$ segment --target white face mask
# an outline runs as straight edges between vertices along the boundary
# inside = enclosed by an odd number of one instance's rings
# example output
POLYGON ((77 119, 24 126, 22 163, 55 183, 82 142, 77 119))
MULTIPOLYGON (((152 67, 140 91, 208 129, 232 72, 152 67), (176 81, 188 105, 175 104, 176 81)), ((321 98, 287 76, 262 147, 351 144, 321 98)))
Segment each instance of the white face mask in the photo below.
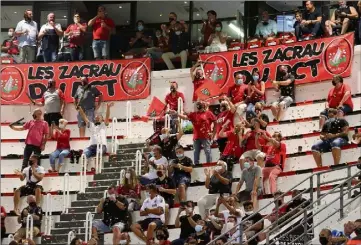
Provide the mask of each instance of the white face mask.
POLYGON ((255 212, 253 211, 248 211, 244 213, 247 215, 251 215, 255 212))
POLYGON ((65 127, 65 125, 63 124, 59 124, 59 128, 62 129, 66 128, 65 127))
POLYGON ((123 245, 127 244, 127 240, 121 240, 120 239, 119 244, 123 245))
POLYGON ((168 134, 162 134, 159 136, 161 140, 163 140, 167 138, 168 136, 168 134))
POLYGON ((10 32, 9 30, 8 35, 10 37, 14 36, 13 35, 13 32, 10 32))
POLYGON ((150 198, 150 193, 149 192, 145 192, 145 196, 146 198, 150 198))
POLYGON ((234 228, 235 224, 232 222, 227 222, 226 229, 227 227, 227 231, 233 228, 234 228))
POLYGON ((193 212, 193 208, 189 207, 187 208, 188 212, 193 212))
POLYGON ((130 179, 130 173, 126 173, 125 176, 126 179, 130 179))
POLYGON ((175 33, 176 35, 180 35, 181 33, 181 31, 176 31, 175 33))
POLYGON ((216 171, 218 172, 222 170, 222 167, 220 166, 216 166, 215 168, 215 172, 216 171))
POLYGON ((116 198, 116 195, 114 194, 108 194, 108 197, 111 198, 116 198))

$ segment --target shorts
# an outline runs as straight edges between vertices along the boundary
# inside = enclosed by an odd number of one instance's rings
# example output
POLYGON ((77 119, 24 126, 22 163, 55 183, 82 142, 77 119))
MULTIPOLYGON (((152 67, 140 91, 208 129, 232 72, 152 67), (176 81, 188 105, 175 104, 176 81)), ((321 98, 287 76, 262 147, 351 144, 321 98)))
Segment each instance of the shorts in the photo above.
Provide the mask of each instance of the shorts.
POLYGON ((107 40, 93 40, 92 45, 93 52, 94 56, 94 58, 101 58, 101 57, 105 58, 109 58, 109 48, 108 50, 109 41, 107 40))
POLYGON ((61 114, 59 113, 45 113, 44 115, 44 119, 48 124, 50 127, 53 121, 57 127, 58 125, 59 127, 59 120, 63 118, 61 114))
MULTIPOLYGON (((342 111, 344 115, 345 115, 353 111, 353 110, 350 106, 346 105, 341 106, 343 107, 338 108, 337 107, 338 111, 342 111)), ((320 116, 324 116, 322 117, 328 118, 328 109, 323 110, 320 114, 320 116)))
POLYGON ((252 149, 254 150, 249 150, 245 152, 241 155, 240 160, 244 160, 245 158, 260 159, 258 158, 263 159, 266 157, 266 154, 263 152, 257 149, 252 149))
POLYGON ((293 103, 293 99, 289 96, 281 96, 277 101, 272 103, 273 106, 276 107, 280 105, 283 106, 283 109, 289 108, 292 103, 293 103))
POLYGON ((96 228, 97 230, 102 232, 105 233, 112 232, 112 230, 114 227, 118 227, 121 233, 126 225, 122 222, 115 223, 114 225, 110 226, 106 225, 102 220, 98 220, 98 221, 93 222, 92 226, 96 228))
POLYGON ((187 188, 190 185, 191 179, 190 177, 182 175, 173 175, 173 177, 176 187, 179 187, 179 185, 184 184, 187 188))
MULTIPOLYGON (((89 121, 90 122, 94 122, 95 114, 95 109, 94 108, 90 109, 84 110, 84 112, 89 121)), ((78 126, 79 128, 81 127, 85 127, 86 125, 85 121, 82 118, 80 114, 81 113, 78 113, 77 118, 78 122, 78 126)))
MULTIPOLYGON (((16 238, 25 239, 26 237, 26 228, 24 227, 19 228, 15 233, 14 236, 16 238)), ((39 227, 35 226, 33 228, 33 237, 35 237, 39 235, 40 234, 40 230, 39 227)))
POLYGON ((314 152, 321 152, 319 153, 327 152, 331 151, 333 148, 340 149, 340 148, 348 143, 348 140, 347 140, 343 138, 336 138, 332 139, 323 141, 321 140, 317 142, 312 146, 311 150, 314 152))
POLYGON ((156 229, 160 228, 163 224, 164 223, 160 220, 162 219, 156 218, 148 218, 141 221, 136 222, 141 226, 142 230, 145 231, 147 230, 150 223, 154 222, 156 225, 156 229))
MULTIPOLYGON (((244 190, 237 193, 237 198, 240 203, 252 200, 251 193, 250 191, 244 190)), ((262 193, 262 189, 258 189, 257 192, 257 196, 260 196, 262 193)))
POLYGON ((19 188, 20 192, 20 197, 31 195, 35 195, 35 190, 38 188, 40 188, 41 192, 43 191, 43 187, 41 185, 31 184, 32 185, 27 184, 25 185, 24 185, 19 188))

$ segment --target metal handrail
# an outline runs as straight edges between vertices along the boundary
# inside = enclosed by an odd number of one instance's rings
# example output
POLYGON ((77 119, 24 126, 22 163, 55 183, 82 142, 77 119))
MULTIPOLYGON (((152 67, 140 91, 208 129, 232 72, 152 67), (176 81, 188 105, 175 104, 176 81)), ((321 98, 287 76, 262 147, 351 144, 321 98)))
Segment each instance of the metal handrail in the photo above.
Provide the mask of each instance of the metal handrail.
POLYGON ((70 245, 72 240, 76 237, 74 231, 69 231, 68 236, 68 240, 67 244, 70 245))
POLYGON ((135 174, 138 176, 142 175, 141 174, 142 158, 142 152, 139 150, 137 150, 136 153, 135 169, 135 174))
POLYGON ((86 215, 85 232, 85 242, 89 242, 87 241, 91 240, 92 231, 93 215, 91 212, 87 212, 86 215))
POLYGON ((126 134, 127 138, 131 138, 132 134, 132 106, 130 101, 127 101, 126 106, 126 134))
POLYGON ((28 238, 32 240, 33 240, 33 216, 30 214, 28 214, 26 221, 26 239, 28 239, 28 238))
MULTIPOLYGON (((178 114, 183 114, 184 107, 183 103, 183 100, 180 96, 178 99, 178 109, 177 107, 178 111, 177 109, 178 114)), ((181 126, 182 121, 183 120, 179 118, 179 120, 178 118, 180 124, 181 126)))
POLYGON ((45 235, 49 235, 51 234, 52 222, 52 196, 49 192, 46 196, 46 203, 45 220, 45 235))
POLYGON ((170 119, 171 119, 169 114, 166 114, 165 117, 165 122, 164 120, 165 124, 164 127, 170 129, 170 119))
POLYGON ((101 137, 102 136, 98 135, 97 146, 97 148, 95 160, 95 170, 96 174, 98 174, 102 172, 103 155, 103 150, 102 146, 103 146, 101 137))
POLYGON ((118 146, 119 142, 118 144, 117 135, 117 124, 118 126, 117 118, 115 117, 113 117, 112 122, 112 130, 111 147, 111 153, 114 154, 116 153, 118 146))
POLYGON ((70 178, 68 173, 66 173, 64 174, 63 183, 63 213, 68 213, 68 207, 70 198, 69 189, 69 182, 70 184, 69 178, 70 178))
POLYGON ((80 180, 80 193, 85 193, 86 183, 87 183, 86 179, 87 165, 87 160, 85 154, 82 154, 80 158, 81 163, 80 180))
MULTIPOLYGON (((312 204, 313 202, 313 191, 314 187, 313 178, 314 176, 318 176, 317 179, 317 183, 316 187, 317 197, 318 202, 317 205, 320 205, 319 198, 320 200, 320 188, 321 184, 319 180, 321 175, 327 173, 340 170, 343 169, 347 169, 356 166, 356 164, 351 164, 353 165, 347 165, 338 167, 333 169, 327 170, 320 172, 314 173, 297 184, 290 189, 288 190, 290 191, 285 192, 274 200, 276 204, 276 211, 280 208, 284 207, 298 197, 309 190, 310 196, 309 200, 312 204), (284 203, 280 206, 278 206, 278 200, 282 200, 285 196, 288 193, 294 190, 299 186, 308 181, 309 181, 310 185, 311 186, 300 193, 300 194, 295 197, 292 198, 289 202, 285 203, 284 203)), ((214 244, 216 240, 230 232, 231 228, 218 236, 207 244, 208 245, 214 244)), ((238 223, 237 222, 237 226, 241 225, 244 222, 250 219, 256 215, 256 211, 255 213, 249 216, 245 219, 238 223)), ((262 208, 257 211, 257 213, 259 213, 263 210, 264 210, 268 207, 273 204, 271 201, 270 203, 266 205, 262 208)), ((270 214, 264 217, 255 224, 262 222, 268 217, 272 215, 270 214)), ((278 223, 278 212, 276 212, 276 219, 278 223)), ((348 176, 348 178, 351 173, 351 171, 347 172, 348 176)), ((347 181, 351 182, 351 179, 347 181)), ((347 184, 350 185, 350 183, 347 184)))

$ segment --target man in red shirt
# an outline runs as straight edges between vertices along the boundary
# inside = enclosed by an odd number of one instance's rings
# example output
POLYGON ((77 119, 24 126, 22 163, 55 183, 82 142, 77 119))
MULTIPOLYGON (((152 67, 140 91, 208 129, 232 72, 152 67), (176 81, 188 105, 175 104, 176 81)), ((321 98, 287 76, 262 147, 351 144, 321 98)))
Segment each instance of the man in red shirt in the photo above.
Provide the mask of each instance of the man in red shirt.
POLYGON ((69 45, 72 61, 75 61, 82 60, 83 56, 83 46, 85 41, 85 37, 84 35, 86 31, 87 25, 86 23, 81 23, 80 21, 80 17, 79 13, 75 13, 74 16, 73 21, 74 19, 74 24, 69 25, 64 33, 64 36, 68 36, 69 40, 69 45))
MULTIPOLYGON (((185 100, 184 95, 183 93, 177 91, 178 87, 178 86, 177 82, 173 81, 174 82, 171 82, 170 90, 171 92, 170 93, 166 95, 165 100, 166 106, 169 106, 169 110, 172 110, 183 113, 184 104, 185 100), (183 99, 182 100, 182 111, 180 111, 178 110, 179 106, 178 103, 179 98, 183 99)), ((176 125, 174 121, 177 117, 172 115, 171 118, 171 126, 170 124, 171 129, 171 133, 176 133, 177 131, 176 125)))
POLYGON ((206 157, 207 164, 208 163, 212 162, 211 147, 211 141, 215 135, 216 129, 215 125, 216 118, 214 114, 210 111, 206 109, 206 104, 203 102, 196 102, 197 112, 192 112, 187 115, 179 114, 178 115, 181 119, 188 120, 192 121, 193 127, 193 137, 194 143, 193 141, 194 153, 194 164, 199 164, 199 159, 201 147, 202 145, 204 150, 206 157), (213 133, 212 130, 212 124, 213 126, 213 133))
POLYGON ((235 84, 233 86, 229 88, 228 92, 228 96, 233 104, 234 104, 236 108, 236 112, 234 116, 234 122, 233 120, 234 125, 242 121, 242 118, 244 115, 245 110, 247 106, 244 101, 246 97, 248 87, 245 83, 246 81, 246 77, 242 74, 238 72, 237 71, 234 75, 234 82, 235 84))
POLYGON ((93 19, 89 20, 88 25, 93 28, 93 42, 92 46, 93 48, 94 58, 98 60, 102 58, 105 59, 109 58, 109 44, 110 36, 113 31, 115 27, 115 25, 114 21, 110 18, 106 17, 105 7, 103 6, 99 6, 98 8, 97 15, 93 19))
POLYGON ((1 48, 1 57, 10 57, 14 59, 15 63, 19 63, 19 57, 18 59, 19 52, 18 45, 18 41, 15 35, 14 34, 14 28, 9 28, 8 33, 9 38, 3 41, 1 48))
POLYGON ((190 72, 191 78, 194 86, 193 97, 192 101, 194 102, 197 101, 198 98, 195 92, 196 92, 199 87, 205 82, 205 79, 203 70, 201 66, 202 61, 198 60, 195 65, 191 67, 190 72))
POLYGON ((350 87, 346 84, 343 83, 343 78, 339 75, 335 75, 332 80, 332 84, 334 87, 329 91, 326 103, 325 104, 325 110, 320 113, 319 126, 319 131, 321 131, 325 122, 327 118, 328 120, 328 110, 329 108, 333 108, 338 109, 337 119, 338 118, 342 118, 344 115, 353 111, 353 104, 351 96, 351 91, 350 87))
POLYGON ((215 27, 217 20, 217 13, 213 10, 209 10, 207 13, 208 19, 207 21, 203 21, 203 25, 201 31, 201 32, 204 36, 203 41, 203 45, 204 47, 208 46, 208 41, 211 34, 215 32, 215 27))

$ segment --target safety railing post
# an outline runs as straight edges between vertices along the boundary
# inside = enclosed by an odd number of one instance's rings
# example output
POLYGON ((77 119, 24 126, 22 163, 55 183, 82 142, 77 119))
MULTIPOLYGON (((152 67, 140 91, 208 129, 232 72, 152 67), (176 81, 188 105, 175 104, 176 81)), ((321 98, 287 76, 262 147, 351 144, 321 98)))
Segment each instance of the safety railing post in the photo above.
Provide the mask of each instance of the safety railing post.
MULTIPOLYGON (((351 190, 352 186, 352 181, 350 178, 349 180, 347 183, 348 196, 349 200, 351 197, 351 193, 352 189, 351 190)), ((351 166, 348 166, 347 171, 347 178, 349 178, 351 177, 351 166)))
POLYGON ((26 239, 28 239, 28 238, 32 240, 33 240, 33 218, 31 214, 28 214, 26 221, 26 239))
POLYGON ((320 185, 321 185, 320 181, 321 183, 320 178, 320 173, 318 173, 316 174, 317 178, 317 185, 316 190, 317 188, 316 195, 316 199, 318 200, 317 203, 318 206, 321 205, 320 194, 320 185))
POLYGON ((306 245, 308 241, 307 242, 308 234, 307 236, 308 232, 308 228, 307 221, 308 221, 307 217, 308 213, 307 215, 307 209, 304 209, 304 217, 303 221, 304 233, 304 238, 303 236, 304 244, 306 245))
POLYGON ((171 115, 167 114, 165 116, 165 123, 164 127, 170 129, 170 116, 171 115))
POLYGON ((71 230, 68 234, 68 243, 66 244, 70 245, 72 240, 75 238, 75 233, 72 231, 71 230))
POLYGON ((129 101, 127 101, 126 106, 126 136, 129 138, 131 138, 132 134, 132 109, 131 102, 129 101))
POLYGON ((341 220, 344 216, 344 203, 343 190, 343 186, 341 186, 340 189, 340 211, 339 209, 340 213, 340 218, 341 220))
POLYGON ((310 176, 310 201, 313 202, 313 176, 310 176))
POLYGON ((103 196, 104 200, 107 196, 108 190, 104 190, 103 196))
MULTIPOLYGON (((182 114, 183 112, 183 108, 184 110, 183 105, 183 100, 180 96, 178 99, 178 111, 177 109, 178 114, 182 114)), ((179 119, 179 123, 181 126, 182 121, 179 117, 178 121, 179 119)), ((179 129, 178 130, 179 132, 179 129)))
POLYGON ((67 173, 65 173, 63 180, 63 213, 67 213, 68 212, 69 198, 70 200, 69 189, 69 174, 67 173))
MULTIPOLYGON (((123 168, 120 172, 120 176, 119 181, 120 179, 120 184, 123 185, 124 183, 125 174, 125 170, 123 168)), ((133 166, 133 163, 132 164, 133 166)))
POLYGON ((87 164, 87 160, 85 154, 82 154, 80 158, 81 165, 80 178, 80 193, 85 193, 86 183, 86 178, 87 164))
POLYGON ((102 172, 102 162, 103 152, 102 141, 100 137, 98 137, 97 148, 96 156, 95 160, 95 164, 96 174, 98 174, 102 172))
POLYGON ((85 232, 85 242, 88 242, 91 238, 92 224, 93 220, 93 216, 91 212, 87 212, 86 215, 85 232))
POLYGON ((136 153, 135 171, 136 175, 139 176, 141 175, 141 170, 142 158, 142 154, 140 150, 137 150, 136 153))
POLYGON ((52 222, 52 196, 49 192, 46 196, 46 203, 45 220, 45 235, 49 235, 51 234, 52 222))
POLYGON ((111 146, 111 150, 112 154, 115 154, 117 149, 117 123, 118 125, 117 120, 117 118, 115 117, 113 117, 112 122, 112 133, 111 146))

